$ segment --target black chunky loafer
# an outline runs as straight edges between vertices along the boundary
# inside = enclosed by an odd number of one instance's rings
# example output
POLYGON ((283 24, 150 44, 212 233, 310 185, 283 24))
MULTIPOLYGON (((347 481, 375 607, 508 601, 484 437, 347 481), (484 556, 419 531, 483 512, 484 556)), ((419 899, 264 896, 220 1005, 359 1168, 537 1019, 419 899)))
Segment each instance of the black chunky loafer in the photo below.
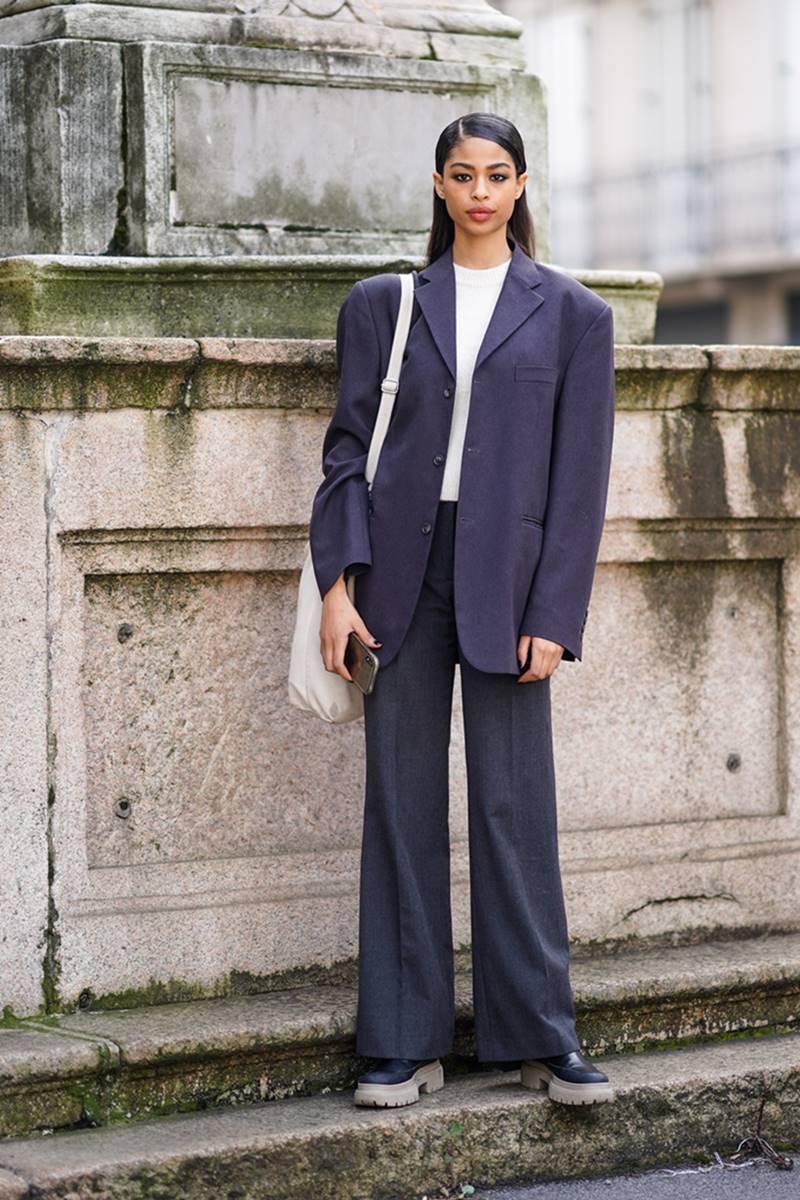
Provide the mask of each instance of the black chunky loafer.
POLYGON ((577 1049, 563 1054, 532 1060, 523 1060, 520 1065, 521 1082, 525 1087, 547 1091, 550 1099, 563 1104, 582 1105, 614 1100, 614 1090, 606 1074, 586 1060, 577 1049))
POLYGON ((359 1105, 381 1107, 403 1106, 416 1102, 422 1092, 435 1092, 444 1086, 443 1068, 439 1059, 425 1060, 392 1057, 379 1059, 375 1067, 359 1076, 353 1102, 359 1105))

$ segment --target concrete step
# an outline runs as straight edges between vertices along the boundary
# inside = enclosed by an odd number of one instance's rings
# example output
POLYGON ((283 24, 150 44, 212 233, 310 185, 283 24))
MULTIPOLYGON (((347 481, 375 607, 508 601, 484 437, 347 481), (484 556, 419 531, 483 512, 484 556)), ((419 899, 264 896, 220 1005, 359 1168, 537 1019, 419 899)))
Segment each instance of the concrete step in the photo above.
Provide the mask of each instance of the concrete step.
POLYGON ((345 1092, 172 1115, 134 1123, 0 1142, 0 1200, 90 1196, 97 1200, 133 1200, 140 1197, 257 1200, 409 1200, 467 1183, 474 1187, 625 1171, 733 1151, 741 1139, 759 1130, 774 1146, 796 1138, 800 1083, 800 1037, 777 1035, 599 1057, 618 1092, 614 1102, 583 1108, 566 1108, 520 1086, 519 1075, 494 1070, 448 1079, 443 1089, 404 1109, 360 1109, 345 1092))
MULTIPOLYGON (((130 1010, 86 1011, 48 1018, 48 1022, 18 1021, 0 1028, 0 1136, 155 1115, 219 1105, 231 1105, 351 1088, 365 1061, 354 1054, 356 989, 344 986, 315 986, 246 996, 158 1005, 130 1010)), ((800 933, 597 956, 573 961, 571 972, 582 1045, 589 1054, 645 1049, 758 1030, 777 1032, 793 1029, 800 1013, 800 933)), ((472 1032, 471 974, 458 974, 455 1047, 445 1064, 450 1075, 476 1068, 472 1032)))

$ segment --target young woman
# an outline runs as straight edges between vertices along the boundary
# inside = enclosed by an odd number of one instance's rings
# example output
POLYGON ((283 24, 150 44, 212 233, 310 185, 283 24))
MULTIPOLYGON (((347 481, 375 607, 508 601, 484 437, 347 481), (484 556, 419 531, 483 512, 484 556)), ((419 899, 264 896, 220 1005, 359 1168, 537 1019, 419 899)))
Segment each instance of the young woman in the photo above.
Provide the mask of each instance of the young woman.
POLYGON ((546 1088, 555 1101, 583 1104, 614 1097, 608 1078, 580 1055, 568 969, 568 935, 559 865, 549 680, 561 662, 579 659, 606 505, 614 421, 613 319, 609 304, 567 274, 534 259, 524 148, 516 127, 497 115, 472 113, 445 127, 435 149, 433 212, 426 267, 416 276, 412 321, 393 412, 369 496, 364 470, 399 305, 399 278, 387 273, 356 281, 341 306, 336 334, 340 394, 322 446, 324 477, 313 502, 309 539, 323 606, 319 648, 327 669, 350 679, 343 655, 351 629, 376 649, 380 664, 373 692, 364 697, 366 780, 360 881, 359 976, 356 1052, 379 1060, 357 1080, 356 1104, 405 1105, 444 1085, 440 1058, 450 1051, 454 1028, 454 974, 450 895, 448 763, 455 663, 459 663, 467 764, 474 1017, 477 1059, 520 1071, 523 1085, 546 1088), (354 606, 344 583, 350 573, 357 575, 354 606))

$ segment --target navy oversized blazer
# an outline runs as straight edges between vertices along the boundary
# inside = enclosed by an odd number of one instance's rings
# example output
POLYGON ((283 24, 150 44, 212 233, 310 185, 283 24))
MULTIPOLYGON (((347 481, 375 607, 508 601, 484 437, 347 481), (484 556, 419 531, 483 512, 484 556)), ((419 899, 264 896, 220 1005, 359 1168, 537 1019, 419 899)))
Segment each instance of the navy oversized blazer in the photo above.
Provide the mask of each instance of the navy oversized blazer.
MULTIPOLYGON (((563 645, 565 661, 579 660, 607 500, 615 411, 613 314, 609 303, 566 273, 530 258, 509 235, 512 257, 475 363, 461 468, 454 554, 455 615, 461 652, 480 671, 520 673, 517 649, 519 635, 541 636, 563 645)), ((341 305, 335 334, 340 391, 322 446, 323 479, 314 498, 308 533, 315 575, 322 598, 343 570, 356 576, 355 604, 369 631, 384 644, 377 652, 381 666, 395 657, 411 621, 423 581, 441 489, 453 409, 456 374, 456 297, 451 245, 417 276, 409 336, 393 412, 376 470, 370 503, 364 472, 399 306, 399 276, 387 272, 356 281, 341 305)))

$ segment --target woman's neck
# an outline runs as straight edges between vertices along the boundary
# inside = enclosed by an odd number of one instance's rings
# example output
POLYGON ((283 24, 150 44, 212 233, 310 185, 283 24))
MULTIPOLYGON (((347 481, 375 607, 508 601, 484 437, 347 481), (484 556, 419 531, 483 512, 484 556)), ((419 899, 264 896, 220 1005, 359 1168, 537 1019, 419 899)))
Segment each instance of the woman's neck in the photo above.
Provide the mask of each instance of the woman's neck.
POLYGON ((454 237, 452 260, 454 264, 470 269, 490 269, 510 260, 513 255, 504 232, 500 238, 478 238, 454 237))

